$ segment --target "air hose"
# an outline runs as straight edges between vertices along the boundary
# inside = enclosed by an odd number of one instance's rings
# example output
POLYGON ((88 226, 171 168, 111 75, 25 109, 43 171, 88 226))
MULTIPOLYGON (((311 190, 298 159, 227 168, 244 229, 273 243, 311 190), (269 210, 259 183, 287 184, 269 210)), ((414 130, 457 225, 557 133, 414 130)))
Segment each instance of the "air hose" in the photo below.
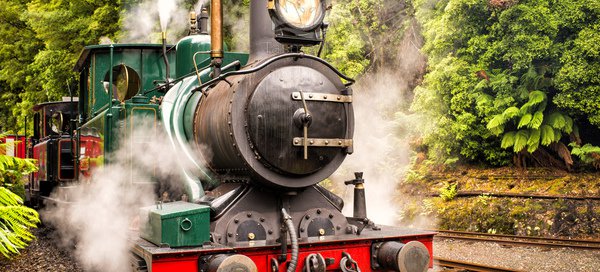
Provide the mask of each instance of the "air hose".
POLYGON ((282 209, 282 214, 284 222, 285 226, 286 225, 291 242, 291 259, 288 267, 287 272, 292 272, 296 271, 296 268, 298 261, 299 248, 298 243, 297 234, 291 217, 283 207, 282 209))

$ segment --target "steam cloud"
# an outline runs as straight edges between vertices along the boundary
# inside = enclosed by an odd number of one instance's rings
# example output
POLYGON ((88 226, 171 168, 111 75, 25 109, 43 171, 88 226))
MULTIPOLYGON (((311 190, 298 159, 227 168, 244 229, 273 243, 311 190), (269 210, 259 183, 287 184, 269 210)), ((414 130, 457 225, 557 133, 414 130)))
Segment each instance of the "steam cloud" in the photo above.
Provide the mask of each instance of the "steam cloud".
MULTIPOLYGON (((123 20, 123 35, 118 42, 123 43, 155 43, 161 40, 160 31, 166 31, 168 43, 175 43, 182 37, 187 34, 189 27, 189 9, 184 6, 182 0, 145 0, 134 6, 125 13, 123 20)), ((199 0, 195 6, 196 7, 201 7, 207 0, 199 0)), ((200 11, 196 8, 196 13, 200 11)))
MULTIPOLYGON (((173 150, 169 141, 153 121, 137 123, 130 137, 125 137, 119 145, 123 147, 111 155, 111 163, 95 170, 90 179, 80 181, 80 185, 67 190, 53 191, 53 198, 71 201, 76 204, 61 204, 47 207, 41 214, 46 222, 55 227, 64 246, 76 245, 75 255, 86 271, 130 271, 130 257, 131 238, 136 236, 130 232, 137 230, 140 224, 137 220, 140 207, 154 204, 156 192, 151 184, 151 175, 170 181, 177 180, 177 174, 181 168, 179 155, 173 150)), ((172 190, 182 185, 171 182, 166 185, 172 190)), ((160 192, 166 188, 159 188, 160 192)))
MULTIPOLYGON (((355 171, 364 172, 367 210, 367 216, 377 224, 396 225, 404 207, 405 202, 409 196, 400 196, 397 188, 409 166, 410 149, 409 144, 410 140, 419 135, 424 126, 419 116, 407 112, 412 98, 412 86, 425 66, 425 59, 420 53, 418 48, 422 42, 416 33, 414 28, 409 27, 406 32, 396 54, 397 58, 391 65, 382 68, 375 72, 369 72, 358 80, 354 88, 355 131, 354 136, 354 153, 346 158, 342 166, 331 178, 335 184, 343 184, 342 180, 351 180, 355 171)), ((346 205, 343 212, 347 215, 352 215, 353 191, 351 186, 347 186, 342 190, 346 205)))

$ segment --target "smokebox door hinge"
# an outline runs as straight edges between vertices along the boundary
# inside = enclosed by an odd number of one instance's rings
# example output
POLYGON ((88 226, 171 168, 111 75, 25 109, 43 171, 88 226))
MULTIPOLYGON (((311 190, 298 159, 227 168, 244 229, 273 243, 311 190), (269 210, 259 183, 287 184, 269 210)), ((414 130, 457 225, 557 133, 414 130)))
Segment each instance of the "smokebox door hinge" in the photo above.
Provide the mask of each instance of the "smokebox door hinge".
MULTIPOLYGON (((307 101, 314 101, 331 102, 348 103, 352 103, 352 96, 350 95, 342 95, 326 93, 303 92, 304 94, 304 99, 307 101)), ((298 101, 302 100, 301 93, 302 92, 292 92, 292 99, 294 100, 298 100, 298 101)))
MULTIPOLYGON (((353 140, 351 139, 326 138, 309 138, 307 139, 308 143, 308 146, 311 147, 352 147, 353 145, 353 140)), ((304 144, 304 138, 302 137, 294 137, 293 140, 293 145, 296 146, 303 146, 304 144)))

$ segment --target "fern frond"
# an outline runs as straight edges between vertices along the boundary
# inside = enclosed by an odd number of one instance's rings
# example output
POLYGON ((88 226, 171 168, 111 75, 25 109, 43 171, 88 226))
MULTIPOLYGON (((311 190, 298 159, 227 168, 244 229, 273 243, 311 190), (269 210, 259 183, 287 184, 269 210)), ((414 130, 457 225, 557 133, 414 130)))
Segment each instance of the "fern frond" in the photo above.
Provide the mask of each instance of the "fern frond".
POLYGON ((568 134, 572 132, 573 130, 573 119, 570 117, 566 115, 564 116, 565 120, 565 125, 563 129, 562 130, 566 133, 568 134))
POLYGON ((520 109, 519 114, 520 116, 521 114, 521 116, 526 114, 531 110, 529 109, 533 106, 528 102, 524 104, 523 104, 520 109))
POLYGON ((539 146, 541 133, 539 129, 534 129, 530 130, 529 138, 527 144, 527 150, 529 153, 533 153, 534 151, 538 149, 539 146))
POLYGON ((545 100, 543 101, 537 105, 537 111, 544 112, 547 106, 548 100, 545 100))
POLYGON ((489 130, 497 136, 498 135, 503 132, 504 129, 503 126, 505 124, 506 120, 503 116, 502 114, 497 114, 489 121, 486 127, 489 130), (500 129, 501 127, 501 131, 500 129))
POLYGON ((34 210, 28 207, 23 206, 21 198, 6 188, 0 186, 0 253, 8 258, 15 254, 19 254, 19 249, 25 248, 30 241, 36 237, 28 230, 31 228, 35 228, 40 221, 38 213, 34 210))
POLYGON ((533 116, 531 120, 528 125, 529 128, 538 129, 541 125, 543 123, 544 117, 543 112, 539 111, 536 111, 533 116))
POLYGON ((515 138, 515 142, 513 148, 513 149, 515 153, 519 152, 525 148, 527 144, 529 136, 529 132, 526 130, 520 130, 516 133, 515 138))
POLYGON ((547 119, 547 123, 551 126, 556 129, 564 129, 564 128, 566 125, 566 120, 564 116, 564 115, 559 112, 554 112, 550 114, 547 119))
POLYGON ((546 100, 546 95, 544 92, 535 90, 529 93, 529 99, 528 103, 529 103, 533 106, 538 104, 546 100))
POLYGON ((22 204, 23 202, 22 198, 14 193, 8 189, 0 186, 0 205, 3 206, 13 206, 22 204))
POLYGON ((520 120, 518 125, 517 128, 521 128, 528 125, 532 119, 532 114, 528 113, 524 115, 523 115, 520 120))
POLYGON ((513 106, 508 108, 502 113, 503 117, 505 120, 509 120, 513 118, 518 115, 519 115, 519 108, 513 106))
POLYGON ((554 135, 554 129, 550 126, 545 124, 540 127, 541 140, 541 144, 545 146, 547 146, 551 143, 555 141, 554 135))
POLYGON ((562 138, 562 132, 560 130, 556 129, 552 130, 554 131, 554 137, 555 141, 553 142, 557 142, 561 140, 560 139, 562 138))
POLYGON ((513 146, 515 142, 515 137, 516 133, 515 131, 511 131, 504 134, 501 143, 501 148, 503 148, 505 149, 513 146))

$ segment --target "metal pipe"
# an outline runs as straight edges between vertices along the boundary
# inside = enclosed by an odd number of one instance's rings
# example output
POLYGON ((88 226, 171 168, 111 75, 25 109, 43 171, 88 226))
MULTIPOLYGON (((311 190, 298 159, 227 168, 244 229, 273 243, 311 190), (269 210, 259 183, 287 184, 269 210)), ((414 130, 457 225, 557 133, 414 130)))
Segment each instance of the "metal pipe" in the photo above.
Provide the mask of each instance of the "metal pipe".
POLYGON ((167 55, 166 42, 166 32, 163 31, 162 34, 162 45, 163 57, 165 65, 165 70, 166 68, 165 75, 165 85, 167 89, 169 86, 170 71, 170 67, 167 55))
MULTIPOLYGON (((283 207, 282 209, 282 214, 285 225, 286 225, 291 242, 291 257, 287 271, 288 272, 292 272, 296 271, 296 267, 298 263, 298 258, 299 250, 298 239, 294 224, 291 217, 283 207)), ((286 239, 284 236, 280 239, 286 239)))
POLYGON ((112 106, 113 94, 113 62, 114 50, 114 46, 111 42, 110 47, 110 63, 109 70, 110 68, 109 79, 109 107, 112 106))
POLYGON ((221 0, 211 0, 211 8, 210 12, 211 20, 211 58, 223 58, 223 39, 222 28, 223 22, 222 4, 221 0))

